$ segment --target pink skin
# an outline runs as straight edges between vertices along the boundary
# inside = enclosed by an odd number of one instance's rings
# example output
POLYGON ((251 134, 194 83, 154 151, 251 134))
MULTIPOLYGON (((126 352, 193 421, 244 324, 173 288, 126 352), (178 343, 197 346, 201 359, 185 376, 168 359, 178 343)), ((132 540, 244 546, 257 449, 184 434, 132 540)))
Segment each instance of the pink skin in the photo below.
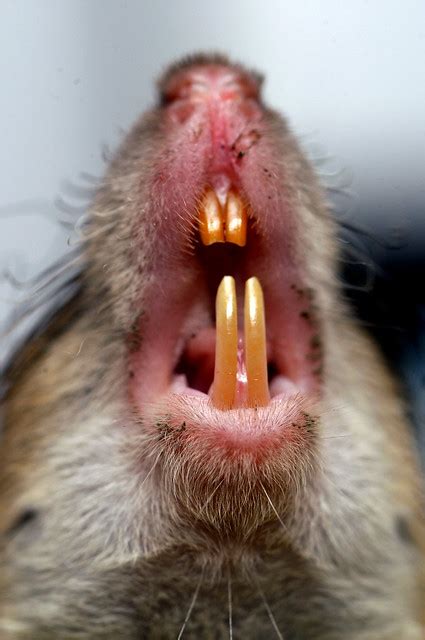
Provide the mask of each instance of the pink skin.
MULTIPOLYGON (((287 182, 269 127, 266 110, 259 101, 257 82, 238 70, 218 65, 207 65, 180 72, 171 79, 166 95, 162 124, 163 146, 154 163, 150 192, 149 213, 155 249, 155 282, 145 291, 144 304, 149 311, 140 321, 141 348, 131 356, 130 392, 137 411, 144 419, 165 412, 171 425, 186 424, 184 439, 203 448, 205 436, 223 445, 223 451, 243 451, 251 445, 263 453, 291 439, 292 427, 318 392, 317 361, 308 358, 316 328, 301 316, 309 307, 308 297, 303 291, 301 267, 296 248, 297 221, 291 210, 292 193, 284 187, 287 182), (242 296, 244 281, 253 274, 259 278, 264 291, 269 362, 273 362, 277 373, 270 382, 271 400, 268 407, 220 411, 214 407, 207 392, 212 380, 215 347, 214 306, 216 289, 223 274, 236 277, 239 311, 243 309, 242 296), (224 199, 229 188, 236 189, 249 206, 250 225, 247 245, 242 249, 228 244, 206 248, 201 246, 196 224, 199 201, 208 184, 224 199), (188 386, 185 368, 191 371, 189 378, 196 381, 195 389, 188 386)), ((240 398, 245 396, 242 351, 239 358, 238 391, 240 398)))

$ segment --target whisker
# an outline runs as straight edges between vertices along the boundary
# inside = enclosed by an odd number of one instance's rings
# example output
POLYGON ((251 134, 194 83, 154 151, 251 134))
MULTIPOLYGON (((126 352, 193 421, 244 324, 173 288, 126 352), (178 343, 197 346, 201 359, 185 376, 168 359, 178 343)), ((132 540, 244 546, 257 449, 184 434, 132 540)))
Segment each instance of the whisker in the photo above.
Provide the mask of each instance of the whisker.
POLYGON ((30 290, 30 294, 31 298, 35 294, 45 289, 58 280, 59 276, 69 270, 80 262, 82 262, 82 257, 80 253, 70 252, 69 257, 65 255, 64 259, 55 264, 50 268, 45 270, 41 273, 26 281, 21 281, 12 273, 7 269, 4 270, 2 275, 5 281, 9 283, 13 288, 20 290, 30 290))
POLYGON ((280 631, 277 625, 276 620, 272 611, 268 603, 257 579, 255 576, 253 576, 256 587, 265 607, 271 623, 274 629, 279 640, 284 640, 283 636, 280 631))
POLYGON ((80 343, 78 350, 74 353, 67 351, 65 352, 72 356, 73 359, 76 359, 80 354, 82 350, 86 338, 83 338, 80 343))
POLYGON ((187 624, 189 620, 198 597, 199 592, 204 576, 204 570, 202 570, 201 575, 193 596, 183 624, 177 637, 177 640, 181 640, 182 637, 187 624))
POLYGON ((151 468, 144 478, 142 482, 139 486, 139 491, 141 489, 152 474, 154 470, 157 465, 162 452, 160 451, 157 456, 151 468))
POLYGON ((228 569, 228 610, 229 632, 229 640, 233 640, 233 624, 232 601, 232 592, 231 577, 230 566, 228 569))
POLYGON ((87 211, 87 206, 86 204, 78 206, 70 204, 70 203, 65 201, 65 199, 61 196, 57 196, 54 201, 55 208, 69 216, 73 218, 81 215, 87 211))
POLYGON ((222 479, 212 492, 209 497, 202 506, 200 512, 200 514, 202 514, 204 510, 208 505, 211 501, 213 497, 222 484, 224 480, 222 479))
POLYGON ((76 182, 69 180, 63 180, 61 186, 61 190, 71 195, 76 198, 85 200, 93 198, 97 192, 97 188, 93 187, 94 186, 89 187, 81 185, 76 182))
POLYGON ((101 146, 101 158, 105 164, 109 164, 109 163, 112 158, 112 153, 110 147, 107 143, 103 143, 101 146))
POLYGON ((41 310, 47 305, 51 304, 53 308, 58 307, 62 304, 71 299, 73 295, 77 293, 80 287, 78 276, 74 275, 63 283, 58 283, 57 287, 43 295, 38 296, 32 296, 33 300, 31 302, 27 301, 21 301, 16 312, 10 318, 5 327, 1 327, 0 332, 0 340, 3 340, 16 332, 21 325, 35 313, 41 310))
POLYGON ((73 234, 68 238, 67 242, 68 246, 73 247, 82 245, 105 233, 107 233, 115 227, 115 222, 113 221, 89 232, 85 234, 81 229, 75 228, 73 234))
POLYGON ((287 529, 281 517, 277 511, 273 503, 264 486, 262 482, 260 480, 260 484, 267 498, 269 503, 284 531, 287 533, 287 529))
POLYGON ((87 172, 81 171, 83 172, 80 172, 79 176, 82 180, 91 184, 98 185, 101 183, 101 177, 99 176, 95 176, 87 172))

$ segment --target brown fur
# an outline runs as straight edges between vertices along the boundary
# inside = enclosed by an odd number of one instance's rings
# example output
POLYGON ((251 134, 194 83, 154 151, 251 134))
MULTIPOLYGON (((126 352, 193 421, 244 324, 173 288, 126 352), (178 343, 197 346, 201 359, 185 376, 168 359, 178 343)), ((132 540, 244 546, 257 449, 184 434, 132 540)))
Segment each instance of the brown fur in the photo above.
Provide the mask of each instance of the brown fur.
POLYGON ((204 475, 188 457, 173 465, 173 430, 160 412, 150 425, 141 425, 128 400, 126 384, 128 337, 144 309, 140 279, 156 278, 151 268, 155 248, 148 222, 140 212, 157 146, 161 141, 159 109, 139 121, 115 157, 94 202, 81 291, 52 321, 48 329, 24 348, 6 375, 10 388, 4 400, 4 424, 0 468, 0 639, 177 638, 195 594, 196 598, 183 638, 228 638, 229 588, 232 601, 234 638, 278 638, 274 623, 285 640, 418 640, 424 637, 424 542, 422 482, 398 390, 374 346, 356 324, 344 302, 336 276, 337 249, 335 232, 316 178, 284 123, 268 111, 269 128, 277 138, 286 172, 292 179, 290 195, 301 221, 300 245, 307 258, 307 281, 313 293, 324 346, 324 398, 314 409, 316 420, 310 438, 311 456, 298 461, 296 451, 278 478, 281 494, 267 484, 275 469, 268 467, 251 483, 250 469, 240 469, 236 477, 220 478, 220 470, 204 475), (136 262, 128 248, 136 231, 144 246, 136 262), (153 433, 160 423, 165 437, 152 449, 153 433))

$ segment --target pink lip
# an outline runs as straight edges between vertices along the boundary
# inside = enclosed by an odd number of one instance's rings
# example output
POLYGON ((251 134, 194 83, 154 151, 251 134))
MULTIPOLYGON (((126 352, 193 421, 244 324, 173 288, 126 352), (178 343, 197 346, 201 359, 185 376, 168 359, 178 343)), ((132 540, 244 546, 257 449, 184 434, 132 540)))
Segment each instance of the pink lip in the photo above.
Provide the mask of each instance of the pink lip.
POLYGON ((191 391, 187 394, 182 388, 181 392, 170 393, 145 409, 144 416, 146 424, 153 424, 152 435, 168 438, 171 447, 184 447, 187 456, 193 455, 194 461, 207 457, 210 465, 212 457, 217 464, 233 459, 242 459, 248 457, 251 463, 260 464, 266 460, 275 456, 281 456, 282 451, 308 449, 314 434, 310 428, 314 421, 315 405, 311 399, 300 394, 288 395, 282 394, 273 398, 267 407, 221 411, 215 408, 207 395, 191 391), (158 416, 164 416, 164 424, 158 420, 158 416))

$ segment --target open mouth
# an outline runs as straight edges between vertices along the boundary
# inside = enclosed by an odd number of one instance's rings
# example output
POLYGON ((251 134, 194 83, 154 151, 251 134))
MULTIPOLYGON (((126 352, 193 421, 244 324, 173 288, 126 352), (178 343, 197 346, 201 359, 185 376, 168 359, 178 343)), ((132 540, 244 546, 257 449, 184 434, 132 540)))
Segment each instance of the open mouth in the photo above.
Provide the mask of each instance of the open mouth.
POLYGON ((247 207, 234 188, 217 194, 212 188, 207 188, 199 206, 199 238, 197 253, 204 270, 211 296, 211 310, 212 326, 206 327, 192 336, 186 344, 176 370, 177 378, 174 382, 174 388, 186 389, 208 395, 214 407, 223 410, 267 406, 272 398, 282 393, 296 393, 302 390, 285 373, 286 367, 267 337, 263 289, 257 276, 250 276, 252 268, 246 258, 246 246, 249 226, 249 242, 253 245, 257 242, 255 229, 248 218, 247 207), (214 313, 214 291, 216 291, 214 313))
POLYGON ((142 304, 150 312, 142 314, 132 342, 130 363, 132 399, 145 424, 151 423, 198 435, 206 442, 214 434, 237 447, 256 449, 260 439, 269 441, 272 434, 289 439, 305 420, 306 408, 320 395, 322 358, 320 328, 316 317, 312 293, 306 285, 303 267, 305 258, 300 252, 297 216, 284 185, 285 177, 265 125, 262 104, 246 88, 247 82, 228 69, 213 67, 191 72, 195 80, 185 77, 180 95, 174 91, 165 106, 164 131, 173 138, 167 151, 159 157, 149 193, 152 206, 149 221, 153 236, 155 277, 145 285, 142 304), (159 214, 155 208, 158 202, 163 204, 159 214))
MULTIPOLYGON (((275 428, 277 407, 284 411, 290 401, 300 404, 302 398, 316 396, 320 386, 321 349, 310 292, 299 286, 298 279, 290 278, 297 269, 285 263, 273 242, 262 229, 246 201, 229 181, 220 176, 219 189, 209 185, 205 188, 197 208, 190 252, 182 252, 179 263, 173 255, 163 291, 157 291, 153 307, 160 306, 149 322, 142 321, 141 347, 133 356, 134 394, 141 411, 150 413, 151 406, 160 407, 172 421, 173 407, 186 425, 191 423, 191 410, 195 422, 231 422, 248 420, 251 425, 257 421, 265 428, 275 428)), ((293 411, 289 411, 289 417, 293 420, 293 411)))

